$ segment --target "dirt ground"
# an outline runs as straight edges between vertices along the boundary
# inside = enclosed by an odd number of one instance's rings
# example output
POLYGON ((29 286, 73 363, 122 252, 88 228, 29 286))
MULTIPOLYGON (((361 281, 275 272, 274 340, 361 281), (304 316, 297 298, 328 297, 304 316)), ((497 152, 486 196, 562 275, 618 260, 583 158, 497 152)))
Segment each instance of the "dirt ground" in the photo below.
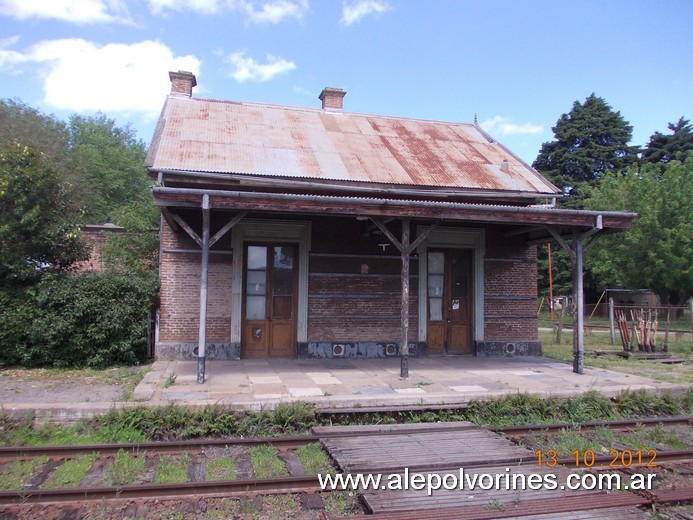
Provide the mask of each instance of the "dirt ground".
POLYGON ((102 371, 78 370, 56 370, 36 369, 30 370, 0 369, 0 405, 5 406, 26 403, 66 403, 109 402, 127 400, 128 395, 140 379, 144 369, 140 367, 134 368, 119 368, 102 371))

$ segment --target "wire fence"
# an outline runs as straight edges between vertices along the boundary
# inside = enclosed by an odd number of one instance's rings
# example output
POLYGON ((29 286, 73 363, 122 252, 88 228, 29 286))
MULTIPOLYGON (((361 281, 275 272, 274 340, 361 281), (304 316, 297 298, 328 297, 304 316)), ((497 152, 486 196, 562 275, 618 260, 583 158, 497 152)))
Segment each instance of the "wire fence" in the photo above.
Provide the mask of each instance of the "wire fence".
MULTIPOLYGON (((599 303, 585 306, 585 328, 609 330, 611 338, 611 344, 616 345, 619 341, 625 351, 655 352, 659 350, 667 350, 671 335, 677 340, 690 333, 693 342, 693 300, 686 306, 645 305, 616 303, 612 297, 602 304, 601 297, 599 303)), ((557 342, 560 343, 564 326, 570 326, 574 312, 573 297, 555 297, 552 301, 543 298, 539 305, 538 316, 545 308, 551 312, 551 319, 557 321, 554 328, 557 342)))

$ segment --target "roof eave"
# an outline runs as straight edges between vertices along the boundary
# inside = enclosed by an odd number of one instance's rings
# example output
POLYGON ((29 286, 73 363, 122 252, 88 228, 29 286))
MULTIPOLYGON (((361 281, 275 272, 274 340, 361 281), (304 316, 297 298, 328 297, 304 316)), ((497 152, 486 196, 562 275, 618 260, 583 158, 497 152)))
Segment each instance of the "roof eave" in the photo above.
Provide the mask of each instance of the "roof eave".
POLYGON ((307 193, 328 190, 335 192, 342 192, 346 195, 380 196, 385 195, 445 199, 478 199, 512 201, 514 200, 523 204, 541 199, 549 199, 562 197, 561 192, 533 192, 517 190, 497 190, 465 187, 388 184, 366 181, 339 180, 287 177, 264 175, 254 175, 239 173, 226 173, 191 171, 167 168, 153 168, 149 167, 150 176, 158 178, 161 174, 162 183, 167 184, 166 176, 170 176, 169 181, 182 187, 194 187, 200 184, 212 184, 221 189, 228 187, 235 189, 270 188, 301 190, 307 193))
POLYGON ((446 221, 507 224, 512 225, 529 225, 538 227, 553 226, 568 226, 578 229, 592 229, 599 223, 602 230, 614 232, 630 229, 635 213, 606 211, 570 210, 563 209, 429 201, 416 201, 381 198, 340 197, 219 190, 205 190, 154 186, 153 191, 156 205, 167 207, 200 207, 203 195, 209 195, 212 207, 218 209, 290 214, 348 216, 405 217, 446 221))

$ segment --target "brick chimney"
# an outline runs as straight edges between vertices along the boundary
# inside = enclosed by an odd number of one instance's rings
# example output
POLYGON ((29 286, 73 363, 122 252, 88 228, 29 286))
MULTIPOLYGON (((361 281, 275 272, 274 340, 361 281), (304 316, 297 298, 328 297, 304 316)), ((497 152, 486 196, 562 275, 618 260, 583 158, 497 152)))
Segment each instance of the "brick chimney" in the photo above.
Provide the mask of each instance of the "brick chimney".
POLYGON ((169 75, 171 83, 171 95, 190 97, 192 96, 192 90, 196 85, 196 77, 192 72, 182 71, 175 72, 171 71, 169 75))
POLYGON ((344 90, 337 88, 325 87, 319 96, 319 98, 322 102, 322 108, 329 110, 341 111, 343 106, 343 99, 346 94, 344 90))

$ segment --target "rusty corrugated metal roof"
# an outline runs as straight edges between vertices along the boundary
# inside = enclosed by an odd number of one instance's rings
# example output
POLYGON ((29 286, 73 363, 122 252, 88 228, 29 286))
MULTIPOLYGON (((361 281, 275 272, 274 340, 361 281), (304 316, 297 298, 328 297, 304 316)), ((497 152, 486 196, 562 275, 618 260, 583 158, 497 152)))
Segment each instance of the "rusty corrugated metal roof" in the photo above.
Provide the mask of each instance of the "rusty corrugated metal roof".
POLYGON ((557 193, 557 189, 523 162, 472 124, 420 120, 283 106, 219 101, 170 96, 166 102, 146 162, 151 170, 176 170, 377 183, 412 186, 427 186, 550 194, 557 193), (500 169, 503 160, 508 161, 507 168, 500 169))

